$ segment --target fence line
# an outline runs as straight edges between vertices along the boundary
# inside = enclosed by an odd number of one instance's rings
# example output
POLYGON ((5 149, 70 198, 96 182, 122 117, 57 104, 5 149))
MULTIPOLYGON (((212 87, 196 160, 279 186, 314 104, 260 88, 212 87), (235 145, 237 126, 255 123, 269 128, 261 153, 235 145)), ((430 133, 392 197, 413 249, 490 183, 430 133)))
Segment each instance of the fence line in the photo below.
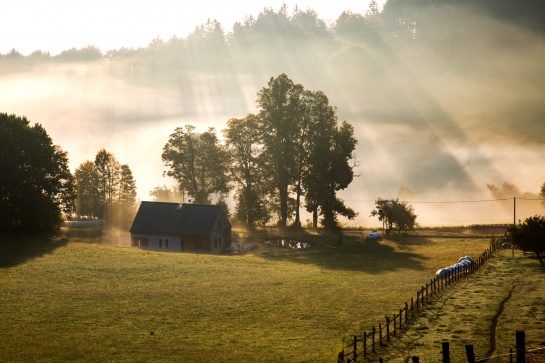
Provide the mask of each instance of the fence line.
POLYGON ((373 326, 370 332, 365 332, 361 335, 355 335, 350 339, 350 343, 346 343, 347 339, 343 336, 341 350, 338 354, 338 363, 353 362, 357 362, 357 357, 365 357, 371 352, 375 352, 375 345, 384 346, 389 342, 392 335, 397 336, 411 321, 415 317, 415 313, 423 309, 426 303, 433 297, 457 282, 462 279, 478 272, 483 266, 501 246, 501 239, 491 241, 490 247, 481 254, 482 255, 466 266, 459 265, 451 271, 446 271, 445 275, 432 279, 418 290, 415 298, 411 297, 410 302, 406 302, 399 312, 394 314, 392 318, 386 317, 385 325, 378 323, 378 329, 373 326))

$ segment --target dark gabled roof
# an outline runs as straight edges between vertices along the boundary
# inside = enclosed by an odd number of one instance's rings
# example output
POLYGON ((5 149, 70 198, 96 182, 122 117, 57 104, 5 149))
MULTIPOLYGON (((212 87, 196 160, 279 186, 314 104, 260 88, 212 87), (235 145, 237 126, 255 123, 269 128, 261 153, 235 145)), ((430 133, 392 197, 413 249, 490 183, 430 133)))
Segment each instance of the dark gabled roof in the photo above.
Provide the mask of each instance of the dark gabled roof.
POLYGON ((131 233, 138 233, 168 235, 207 236, 209 236, 212 231, 219 214, 223 213, 220 207, 215 205, 186 204, 142 201, 134 220, 130 230, 131 233))

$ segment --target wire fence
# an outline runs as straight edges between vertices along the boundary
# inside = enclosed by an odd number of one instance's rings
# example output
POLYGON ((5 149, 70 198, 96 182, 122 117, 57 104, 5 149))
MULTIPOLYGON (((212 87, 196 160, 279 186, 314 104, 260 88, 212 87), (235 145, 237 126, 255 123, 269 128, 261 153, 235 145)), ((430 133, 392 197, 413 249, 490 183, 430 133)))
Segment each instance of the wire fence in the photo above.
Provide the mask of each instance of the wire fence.
POLYGON ((501 246, 503 239, 492 240, 490 247, 486 250, 469 264, 463 265, 456 265, 453 269, 445 270, 443 274, 432 279, 418 290, 415 297, 413 297, 408 301, 391 317, 386 317, 384 323, 379 323, 378 327, 372 326, 371 331, 367 331, 360 335, 354 335, 350 337, 342 337, 342 349, 338 354, 338 363, 357 362, 358 357, 367 357, 369 353, 374 353, 377 346, 383 346, 389 343, 391 338, 397 336, 415 317, 416 312, 424 308, 430 299, 459 281, 479 271, 483 266, 501 246))

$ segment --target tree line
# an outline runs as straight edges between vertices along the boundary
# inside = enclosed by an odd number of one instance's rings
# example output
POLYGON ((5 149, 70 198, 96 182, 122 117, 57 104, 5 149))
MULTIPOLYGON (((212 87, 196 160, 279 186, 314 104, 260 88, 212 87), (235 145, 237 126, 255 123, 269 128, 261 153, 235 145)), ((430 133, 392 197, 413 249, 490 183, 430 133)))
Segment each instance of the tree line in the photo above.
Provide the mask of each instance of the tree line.
POLYGON ((126 226, 132 222, 136 205, 136 183, 131 170, 127 164, 120 164, 113 154, 104 149, 97 151, 94 161, 87 161, 81 164, 75 171, 75 178, 77 189, 76 207, 75 212, 80 218, 103 219, 109 221, 111 225, 126 226))
POLYGON ((121 165, 112 154, 103 149, 98 152, 94 162, 87 161, 78 167, 73 175, 69 169, 67 152, 55 144, 42 126, 38 123, 31 125, 29 119, 0 112, 0 232, 27 232, 52 230, 58 227, 64 219, 70 219, 76 216, 80 218, 106 218, 112 225, 125 226, 128 219, 133 219, 136 200, 136 184, 128 164, 121 165))
MULTIPOLYGON (((357 214, 335 194, 348 186, 354 177, 353 169, 357 161, 353 153, 357 142, 352 126, 346 122, 339 123, 335 111, 322 91, 309 91, 283 74, 272 78, 258 93, 259 113, 228 120, 222 144, 213 128, 198 134, 192 125, 176 128, 163 148, 162 158, 167 169, 164 173, 178 181, 178 192, 185 193, 197 203, 210 204, 213 198, 228 211, 225 201, 231 191, 235 194, 235 218, 249 226, 268 223, 273 219, 281 226, 301 226, 299 211, 302 205, 313 215, 312 226, 317 227, 319 218, 324 228, 333 229, 339 226, 338 217, 354 218, 357 214)), ((40 124, 31 125, 25 117, 0 113, 0 231, 38 231, 57 228, 62 220, 74 216, 81 218, 105 218, 113 224, 123 226, 131 221, 136 208, 136 184, 129 165, 119 163, 113 154, 102 148, 96 155, 95 160, 82 163, 72 176, 68 166, 68 154, 55 144, 40 124)), ((383 222, 385 229, 409 232, 416 226, 416 214, 408 202, 378 198, 371 214, 383 222)), ((510 230, 517 244, 541 254, 543 217, 534 216, 510 230), (523 245, 524 241, 530 241, 531 245, 523 245)), ((163 186, 149 192, 156 200, 181 201, 175 191, 163 186)), ((505 193, 521 193, 516 186, 505 182, 501 187, 487 185, 497 199, 505 193)), ((538 197, 545 198, 545 182, 538 197)))
POLYGON ((93 61, 100 59, 146 59, 153 58, 157 61, 172 61, 172 57, 162 58, 168 53, 196 69, 212 67, 218 70, 218 64, 228 69, 232 53, 241 55, 240 60, 247 58, 247 53, 268 48, 271 52, 278 51, 277 47, 295 51, 299 47, 315 47, 319 44, 324 45, 324 50, 330 55, 350 41, 362 42, 371 44, 380 38, 397 42, 429 47, 438 53, 448 56, 470 56, 465 51, 476 48, 486 39, 491 40, 490 23, 482 20, 483 14, 499 21, 521 26, 539 34, 545 34, 545 3, 532 0, 432 0, 428 1, 414 0, 388 0, 381 11, 376 1, 372 0, 365 14, 348 11, 341 13, 330 26, 311 8, 304 10, 296 6, 290 14, 285 4, 276 11, 266 7, 256 16, 248 16, 234 24, 231 30, 227 30, 215 19, 198 26, 184 38, 174 37, 168 40, 158 38, 151 40, 148 46, 136 49, 125 47, 103 51, 93 45, 78 49, 74 48, 65 50, 54 56, 44 50, 37 50, 25 57, 15 49, 5 54, 0 54, 0 60, 10 63, 32 64, 46 62, 70 62, 93 61))
MULTIPOLYGON (((265 224, 274 219, 279 226, 285 227, 291 222, 293 226, 301 227, 300 207, 304 206, 313 215, 312 226, 317 228, 319 220, 326 229, 338 228, 338 215, 353 219, 357 213, 349 207, 337 196, 337 192, 346 188, 353 180, 356 163, 354 152, 357 142, 354 136, 354 127, 345 121, 339 124, 335 110, 323 92, 307 90, 300 84, 296 84, 285 74, 270 78, 268 84, 259 91, 257 97, 258 113, 228 120, 226 129, 222 130, 224 142, 221 144, 214 128, 198 134, 192 125, 176 128, 163 149, 162 158, 167 168, 166 174, 178 182, 179 191, 193 198, 196 203, 210 203, 214 194, 219 204, 223 204, 231 189, 235 192, 235 218, 251 227, 257 224, 265 224)), ((153 191, 159 193, 161 188, 153 191)))
MULTIPOLYGON (((332 229, 339 227, 339 215, 352 220, 357 214, 337 196, 337 192, 346 188, 354 178, 353 169, 357 164, 354 152, 357 143, 353 126, 345 121, 339 123, 335 110, 323 92, 308 90, 283 74, 272 78, 257 94, 258 113, 228 120, 221 144, 214 128, 198 134, 192 125, 176 128, 163 148, 162 158, 167 169, 164 173, 178 182, 178 191, 186 194, 194 203, 211 204, 213 198, 228 211, 225 200, 233 190, 235 197, 235 218, 250 227, 275 220, 279 226, 301 226, 300 208, 304 206, 313 216, 312 225, 317 228, 319 220, 325 228, 332 229)), ((131 218, 136 206, 136 184, 129 166, 118 161, 113 154, 104 149, 97 152, 94 161, 86 161, 76 168, 74 175, 69 172, 67 154, 58 146, 54 145, 44 129, 38 124, 31 126, 26 118, 1 113, 2 146, 0 174, 0 213, 3 223, 0 229, 7 230, 44 229, 57 227, 63 217, 94 218, 106 219, 113 225, 126 225, 131 218)), ((158 187, 149 193, 157 199, 172 196, 167 187, 158 187)))

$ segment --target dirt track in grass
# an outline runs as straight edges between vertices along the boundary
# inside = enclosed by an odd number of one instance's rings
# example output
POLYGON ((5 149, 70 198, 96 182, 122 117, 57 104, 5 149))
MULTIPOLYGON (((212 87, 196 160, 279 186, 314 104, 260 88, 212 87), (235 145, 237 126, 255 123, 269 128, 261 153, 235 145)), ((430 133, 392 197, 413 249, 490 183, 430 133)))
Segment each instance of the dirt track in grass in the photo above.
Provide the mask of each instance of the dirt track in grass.
POLYGON ((542 289, 543 279, 545 272, 539 265, 538 261, 517 253, 513 256, 511 250, 504 250, 496 254, 479 273, 463 280, 445 291, 427 305, 425 310, 421 311, 404 332, 391 339, 390 343, 379 349, 362 360, 376 362, 381 357, 386 362, 406 362, 413 356, 419 356, 421 361, 434 362, 442 361, 442 342, 449 341, 451 362, 467 362, 465 345, 473 345, 477 361, 492 357, 500 362, 509 362, 509 350, 515 347, 515 335, 517 330, 525 331, 527 350, 545 352, 545 296, 542 289))

